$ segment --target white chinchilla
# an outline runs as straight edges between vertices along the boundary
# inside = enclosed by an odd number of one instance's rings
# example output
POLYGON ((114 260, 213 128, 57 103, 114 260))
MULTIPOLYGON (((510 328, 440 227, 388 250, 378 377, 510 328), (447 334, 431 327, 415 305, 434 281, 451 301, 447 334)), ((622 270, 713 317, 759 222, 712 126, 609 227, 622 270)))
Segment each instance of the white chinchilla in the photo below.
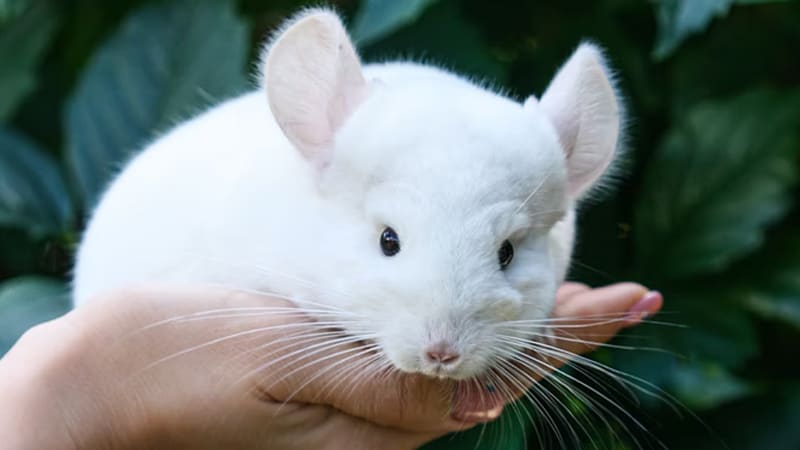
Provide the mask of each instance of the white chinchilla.
POLYGON ((313 8, 290 20, 264 52, 260 89, 221 104, 171 130, 135 157, 112 183, 93 214, 78 251, 74 283, 74 302, 79 306, 107 290, 145 282, 209 283, 288 296, 300 307, 350 312, 341 323, 345 332, 375 342, 396 369, 461 380, 478 376, 525 345, 512 345, 544 330, 518 325, 550 317, 558 285, 563 281, 572 250, 576 202, 592 187, 614 159, 621 123, 621 108, 600 51, 590 43, 579 46, 538 101, 533 95, 521 104, 446 71, 425 65, 403 62, 362 66, 339 18, 332 12, 313 8))

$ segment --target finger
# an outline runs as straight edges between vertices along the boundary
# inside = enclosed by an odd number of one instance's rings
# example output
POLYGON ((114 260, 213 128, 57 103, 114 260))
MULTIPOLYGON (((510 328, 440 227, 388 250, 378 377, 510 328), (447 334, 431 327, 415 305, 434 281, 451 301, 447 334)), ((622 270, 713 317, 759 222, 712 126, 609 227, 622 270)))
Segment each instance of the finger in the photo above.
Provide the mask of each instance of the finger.
POLYGON ((574 282, 566 282, 558 289, 556 297, 556 303, 562 303, 567 301, 577 294, 583 292, 587 291, 591 289, 588 285, 582 283, 574 282))
MULTIPOLYGON (((292 450, 310 449, 331 450, 345 448, 356 450, 370 450, 378 448, 392 450, 406 450, 415 449, 445 433, 411 432, 374 424, 359 418, 347 415, 329 406, 294 403, 285 404, 277 402, 251 402, 247 405, 243 405, 216 426, 221 427, 229 426, 237 428, 225 433, 218 433, 225 436, 224 442, 211 438, 205 448, 226 448, 279 449, 292 450)), ((180 448, 197 448, 188 446, 180 448)))
MULTIPOLYGON (((407 431, 439 433, 464 429, 468 425, 450 418, 451 404, 454 387, 451 381, 434 379, 417 374, 406 374, 393 370, 389 372, 373 372, 367 367, 361 372, 350 372, 338 365, 335 359, 325 360, 328 356, 343 354, 358 354, 360 349, 356 343, 333 347, 317 355, 317 361, 310 364, 298 361, 273 369, 268 377, 282 381, 270 383, 267 388, 269 396, 280 402, 287 401, 329 405, 349 415, 377 424, 407 431)), ((350 363, 358 364, 359 356, 350 363)))
POLYGON ((655 291, 649 291, 641 285, 630 283, 620 283, 613 285, 582 292, 571 298, 569 302, 556 306, 554 317, 564 320, 556 330, 555 337, 556 345, 563 351, 576 354, 585 353, 608 341, 622 329, 640 322, 643 317, 655 314, 661 308, 663 301, 661 294, 655 291))

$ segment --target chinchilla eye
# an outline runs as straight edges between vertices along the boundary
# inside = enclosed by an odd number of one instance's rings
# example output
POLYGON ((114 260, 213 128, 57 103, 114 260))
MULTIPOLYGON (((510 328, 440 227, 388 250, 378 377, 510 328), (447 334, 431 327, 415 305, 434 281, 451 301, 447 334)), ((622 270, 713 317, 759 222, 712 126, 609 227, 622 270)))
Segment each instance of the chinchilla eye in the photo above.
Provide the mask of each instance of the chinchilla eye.
POLYGON ((498 258, 501 270, 505 270, 513 259, 514 255, 514 250, 512 244, 507 240, 505 240, 498 251, 498 258))
POLYGON ((400 251, 400 241, 398 236, 396 232, 390 227, 386 227, 381 234, 380 239, 380 245, 384 255, 387 256, 393 256, 400 251))

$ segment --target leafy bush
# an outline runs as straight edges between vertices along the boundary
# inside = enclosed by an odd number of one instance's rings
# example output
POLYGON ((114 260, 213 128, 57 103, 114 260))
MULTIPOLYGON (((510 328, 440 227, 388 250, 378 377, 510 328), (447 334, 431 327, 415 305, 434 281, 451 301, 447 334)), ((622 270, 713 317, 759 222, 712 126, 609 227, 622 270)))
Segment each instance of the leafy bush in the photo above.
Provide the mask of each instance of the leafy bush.
MULTIPOLYGON (((585 209, 572 278, 595 284, 633 278, 665 293, 667 310, 655 320, 682 326, 651 324, 632 329, 592 358, 642 379, 648 392, 664 389, 660 401, 644 392, 620 393, 602 371, 589 375, 578 367, 569 373, 576 380, 601 386, 605 397, 630 412, 629 416, 550 386, 565 407, 560 415, 531 409, 527 414, 538 416, 537 432, 527 438, 528 447, 631 448, 664 445, 688 449, 723 448, 722 440, 732 449, 800 449, 800 245, 797 188, 800 140, 800 2, 760 0, 613 0, 589 2, 534 2, 462 0, 340 1, 367 61, 403 55, 435 61, 509 88, 516 95, 542 91, 552 73, 582 38, 592 38, 606 46, 628 100, 630 117, 629 170, 615 193, 585 209), (650 432, 637 431, 637 420, 650 432)), ((50 1, 0 0, 0 295, 0 352, 4 352, 29 325, 63 314, 69 308, 66 285, 72 253, 86 214, 104 185, 128 155, 174 123, 226 97, 246 90, 258 44, 266 33, 300 5, 301 1, 161 1, 127 0, 107 3, 101 10, 91 0, 50 1)), ((436 443, 433 448, 521 448, 526 441, 515 418, 509 415, 493 427, 436 443)))

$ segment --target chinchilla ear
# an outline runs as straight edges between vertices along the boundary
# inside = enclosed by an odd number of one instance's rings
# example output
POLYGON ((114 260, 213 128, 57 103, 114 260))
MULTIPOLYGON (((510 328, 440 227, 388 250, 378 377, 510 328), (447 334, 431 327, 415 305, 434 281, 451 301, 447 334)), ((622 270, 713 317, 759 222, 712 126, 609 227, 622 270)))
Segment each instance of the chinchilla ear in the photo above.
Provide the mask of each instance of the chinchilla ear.
POLYGON ((278 124, 286 136, 306 158, 319 168, 325 167, 330 161, 334 135, 348 117, 367 96, 368 86, 362 73, 361 65, 355 50, 339 17, 331 11, 322 9, 310 9, 291 19, 265 51, 265 55, 262 59, 262 81, 267 93, 271 110, 278 124))
MULTIPOLYGON (((566 154, 568 174, 569 192, 572 198, 579 198, 597 182, 614 158, 621 130, 621 110, 620 101, 611 81, 609 70, 599 49, 594 44, 584 43, 577 48, 569 59, 560 69, 542 96, 539 106, 555 127, 561 144, 566 154)), ((526 103, 526 108, 536 103, 535 98, 531 98, 526 103)))

